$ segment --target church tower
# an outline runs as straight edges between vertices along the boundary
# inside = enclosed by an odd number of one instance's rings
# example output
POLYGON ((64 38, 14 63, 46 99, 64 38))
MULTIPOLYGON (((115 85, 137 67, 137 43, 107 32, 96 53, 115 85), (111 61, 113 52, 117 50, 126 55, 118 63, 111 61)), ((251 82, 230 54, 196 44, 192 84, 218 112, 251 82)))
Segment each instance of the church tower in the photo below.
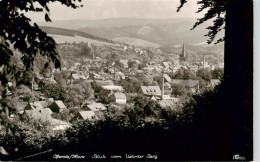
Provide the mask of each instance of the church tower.
POLYGON ((185 46, 183 42, 182 52, 179 57, 179 61, 181 62, 186 61, 186 57, 185 46))

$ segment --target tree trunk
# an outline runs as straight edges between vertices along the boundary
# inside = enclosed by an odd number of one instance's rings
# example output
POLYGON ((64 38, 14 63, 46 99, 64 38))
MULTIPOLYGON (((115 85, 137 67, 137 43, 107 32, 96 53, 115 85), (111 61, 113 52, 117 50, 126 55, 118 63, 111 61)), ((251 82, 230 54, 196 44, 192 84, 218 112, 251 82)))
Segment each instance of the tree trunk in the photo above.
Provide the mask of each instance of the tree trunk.
POLYGON ((223 112, 225 112, 224 116, 227 122, 224 129, 227 142, 228 154, 234 155, 238 154, 245 157, 248 160, 252 160, 253 156, 253 0, 230 0, 228 3, 226 13, 225 47, 225 67, 224 74, 225 98, 226 100, 223 112))

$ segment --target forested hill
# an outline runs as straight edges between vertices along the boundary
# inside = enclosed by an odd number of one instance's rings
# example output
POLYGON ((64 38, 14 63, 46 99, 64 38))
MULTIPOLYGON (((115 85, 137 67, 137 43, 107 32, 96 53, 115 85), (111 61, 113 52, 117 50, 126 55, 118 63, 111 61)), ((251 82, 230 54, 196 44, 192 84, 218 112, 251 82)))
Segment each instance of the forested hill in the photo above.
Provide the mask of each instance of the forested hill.
MULTIPOLYGON (((130 44, 137 45, 136 42, 140 42, 140 40, 147 42, 156 44, 161 45, 165 45, 170 44, 179 45, 183 43, 188 44, 198 44, 203 43, 207 41, 207 37, 203 37, 208 32, 204 29, 211 25, 211 22, 207 22, 198 26, 195 30, 190 30, 196 22, 196 19, 145 19, 123 18, 110 18, 112 19, 88 20, 55 20, 51 23, 42 22, 38 24, 41 26, 48 26, 60 28, 65 28, 82 32, 99 37, 101 37, 105 39, 123 42, 130 44)), ((222 30, 218 36, 221 37, 224 35, 222 30)))
POLYGON ((110 40, 103 38, 92 35, 87 33, 74 30, 59 28, 53 27, 41 26, 40 28, 48 34, 58 35, 74 37, 74 36, 78 36, 91 39, 103 42, 111 43, 115 43, 111 40, 110 40))

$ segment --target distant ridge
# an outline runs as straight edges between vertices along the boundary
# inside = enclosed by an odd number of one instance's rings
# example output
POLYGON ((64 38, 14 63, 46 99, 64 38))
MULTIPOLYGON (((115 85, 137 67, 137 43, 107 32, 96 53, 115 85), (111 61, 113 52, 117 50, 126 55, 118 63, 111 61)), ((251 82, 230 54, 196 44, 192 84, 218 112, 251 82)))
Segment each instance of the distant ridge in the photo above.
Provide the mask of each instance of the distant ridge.
MULTIPOLYGON (((41 26, 45 27, 48 26, 53 28, 47 32, 63 33, 72 35, 74 34, 86 37, 101 40, 106 42, 117 41, 123 42, 135 45, 143 44, 148 42, 148 44, 167 45, 172 44, 176 45, 181 44, 184 42, 188 44, 200 44, 207 41, 209 37, 203 37, 208 31, 204 29, 213 24, 210 20, 200 25, 196 28, 194 30, 190 30, 196 22, 196 19, 187 18, 169 19, 147 19, 125 18, 107 18, 109 19, 87 20, 57 20, 50 23, 43 22, 37 23, 41 26), (58 31, 54 30, 55 28, 60 30, 58 31)), ((224 31, 221 31, 216 39, 220 38, 224 35, 224 31)))
POLYGON ((192 18, 182 18, 162 19, 153 19, 133 18, 106 18, 104 19, 84 19, 64 20, 54 20, 50 23, 51 22, 38 22, 37 24, 40 26, 46 26, 53 27, 70 29, 75 30, 87 27, 94 28, 111 28, 118 27, 131 26, 153 24, 155 25, 167 23, 174 23, 191 22, 193 25, 196 21, 196 19, 192 18))

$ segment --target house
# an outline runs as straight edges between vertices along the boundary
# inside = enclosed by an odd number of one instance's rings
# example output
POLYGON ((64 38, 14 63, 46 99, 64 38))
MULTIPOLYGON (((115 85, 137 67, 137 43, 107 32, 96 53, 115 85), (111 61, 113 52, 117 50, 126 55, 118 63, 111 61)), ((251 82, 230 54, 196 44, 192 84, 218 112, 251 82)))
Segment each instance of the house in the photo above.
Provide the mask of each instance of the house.
POLYGON ((143 70, 145 72, 150 72, 151 73, 154 68, 155 67, 149 66, 148 67, 144 67, 143 70))
POLYGON ((34 104, 38 104, 42 106, 43 108, 47 108, 49 105, 47 101, 35 101, 34 104))
MULTIPOLYGON (((164 83, 164 95, 171 95, 172 91, 172 88, 169 82, 165 82, 167 83, 164 83)), ((165 98, 165 97, 164 96, 164 98, 165 98)))
POLYGON ((94 111, 80 111, 77 113, 76 114, 70 121, 72 123, 77 121, 89 119, 93 119, 95 116, 95 115, 94 111))
POLYGON ((154 96, 153 96, 149 99, 156 101, 158 99, 154 96))
POLYGON ((114 91, 123 91, 123 87, 122 86, 110 85, 105 85, 107 86, 102 86, 102 88, 107 90, 114 91))
POLYGON ((161 96, 161 90, 159 86, 141 86, 142 91, 145 96, 151 97, 155 96, 156 97, 161 96))
POLYGON ((18 102, 13 106, 15 106, 17 111, 19 112, 23 112, 25 107, 29 104, 26 102, 22 102, 24 101, 20 102, 22 101, 18 102))
POLYGON ((47 98, 46 101, 48 104, 48 106, 47 107, 51 105, 55 100, 52 98, 47 98))
POLYGON ((79 67, 81 64, 82 63, 76 62, 74 64, 75 67, 79 67))
POLYGON ((7 88, 6 89, 6 94, 4 95, 9 96, 10 96, 14 94, 7 88))
POLYGON ((58 101, 54 101, 49 107, 52 111, 53 112, 58 113, 64 111, 64 109, 67 109, 63 102, 59 100, 58 101))
POLYGON ((84 80, 88 79, 89 76, 88 75, 86 76, 83 74, 79 77, 84 80))
POLYGON ((51 126, 53 127, 52 130, 55 131, 59 131, 60 130, 61 131, 66 129, 70 127, 72 124, 64 121, 52 118, 50 121, 51 126))
POLYGON ((171 84, 168 82, 167 81, 164 85, 165 89, 171 89, 171 84))
POLYGON ((162 62, 163 67, 165 68, 169 68, 170 67, 170 63, 168 62, 162 62))
POLYGON ((121 59, 120 61, 119 59, 119 63, 123 64, 124 68, 128 68, 128 60, 121 59))
POLYGON ((141 50, 140 53, 140 55, 144 55, 148 53, 147 52, 146 50, 141 50))
POLYGON ((103 104, 94 102, 94 103, 87 105, 87 109, 88 107, 91 111, 95 112, 96 111, 104 110, 108 110, 107 109, 103 104))
POLYGON ((24 108, 24 110, 33 110, 37 108, 38 109, 43 109, 43 107, 40 103, 36 102, 34 103, 28 103, 24 108))
POLYGON ((180 68, 184 68, 182 67, 184 66, 177 64, 172 67, 172 71, 173 73, 177 72, 180 68))
POLYGON ((105 80, 105 78, 98 74, 94 73, 93 76, 94 74, 94 79, 97 80, 105 80))
POLYGON ((126 104, 126 95, 124 93, 118 92, 114 94, 115 102, 121 104, 126 104))
POLYGON ((79 75, 74 73, 74 75, 73 73, 71 77, 73 78, 71 79, 78 80, 80 79, 79 75))
POLYGON ((95 81, 97 85, 102 86, 114 85, 113 81, 111 80, 104 80, 106 81, 101 80, 97 80, 95 81))
POLYGON ((102 61, 102 58, 98 57, 96 57, 96 60, 101 61, 102 61))
POLYGON ((13 83, 12 82, 8 82, 7 85, 9 88, 13 86, 13 83))
POLYGON ((171 80, 171 79, 168 74, 163 74, 164 78, 166 81, 166 82, 170 82, 171 80))
POLYGON ((115 77, 116 75, 116 80, 120 80, 125 79, 125 75, 121 72, 116 72, 115 77))

